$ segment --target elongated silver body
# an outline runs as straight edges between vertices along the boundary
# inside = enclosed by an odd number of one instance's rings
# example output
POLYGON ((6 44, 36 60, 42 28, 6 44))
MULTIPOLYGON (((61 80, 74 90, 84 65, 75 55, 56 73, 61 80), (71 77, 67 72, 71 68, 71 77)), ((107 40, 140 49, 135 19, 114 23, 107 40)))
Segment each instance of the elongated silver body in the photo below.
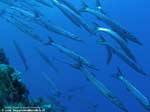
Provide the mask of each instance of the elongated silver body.
POLYGON ((137 100, 138 100, 141 105, 142 103, 142 105, 145 109, 150 110, 150 102, 148 98, 144 96, 145 95, 132 84, 126 79, 124 77, 122 73, 120 72, 118 73, 117 74, 117 79, 118 79, 125 85, 127 89, 136 99, 137 100))
POLYGON ((136 61, 136 60, 133 54, 129 48, 127 47, 126 43, 117 33, 110 29, 106 28, 99 27, 98 26, 97 31, 101 31, 106 33, 114 39, 120 46, 127 55, 127 56, 133 60, 135 63, 136 61))
POLYGON ((147 75, 138 65, 131 60, 125 55, 121 53, 118 49, 114 47, 109 43, 105 41, 101 41, 100 44, 105 46, 112 52, 110 53, 114 53, 116 55, 123 61, 133 69, 137 72, 145 76, 147 75))
POLYGON ((92 64, 87 61, 89 60, 86 60, 86 59, 75 52, 58 44, 54 42, 53 41, 49 36, 49 42, 48 42, 44 45, 49 45, 54 47, 58 49, 59 51, 63 53, 67 56, 71 58, 79 63, 81 63, 86 66, 93 69, 97 70, 97 68, 92 64))
POLYGON ((106 24, 110 26, 112 29, 113 30, 117 33, 126 41, 130 40, 131 41, 140 45, 142 45, 142 43, 133 35, 119 25, 117 24, 111 19, 103 13, 98 10, 90 8, 86 6, 84 7, 83 7, 82 11, 85 12, 91 13, 91 14, 95 16, 106 24))
POLYGON ((63 12, 73 23, 79 26, 81 25, 82 27, 90 33, 92 34, 93 32, 93 28, 90 27, 81 17, 81 16, 76 13, 68 7, 57 0, 51 0, 53 4, 63 12))
POLYGON ((78 69, 82 72, 83 72, 87 79, 98 89, 100 93, 104 96, 117 107, 124 111, 124 112, 128 112, 128 111, 124 105, 119 99, 118 97, 114 96, 112 92, 100 81, 95 78, 89 71, 88 73, 88 70, 82 66, 81 65, 78 69))

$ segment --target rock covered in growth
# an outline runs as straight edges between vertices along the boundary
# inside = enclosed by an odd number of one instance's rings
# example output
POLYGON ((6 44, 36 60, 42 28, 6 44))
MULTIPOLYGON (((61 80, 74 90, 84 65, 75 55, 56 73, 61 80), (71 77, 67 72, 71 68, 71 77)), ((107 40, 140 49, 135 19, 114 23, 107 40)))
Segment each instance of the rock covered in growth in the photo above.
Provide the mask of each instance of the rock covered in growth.
POLYGON ((22 82, 20 76, 20 72, 19 72, 9 65, 9 63, 4 53, 4 50, 0 48, 0 109, 1 109, 5 107, 28 107, 35 106, 42 107, 46 107, 46 112, 52 112, 52 108, 50 104, 47 103, 43 100, 32 101, 32 100, 28 98, 29 96, 29 92, 25 85, 22 82))
POLYGON ((22 105, 23 106, 27 106, 29 104, 28 95, 29 93, 24 84, 21 82, 20 77, 20 73, 18 72, 8 65, 2 64, 0 64, 0 106, 1 108, 5 106, 18 106, 22 105))
POLYGON ((27 103, 27 100, 28 92, 24 84, 22 83, 21 82, 20 73, 13 68, 8 65, 9 64, 8 60, 5 55, 4 51, 1 47, 0 50, 0 107, 7 106, 9 105, 16 104, 21 101, 25 103, 27 103))
POLYGON ((1 109, 5 107, 40 107, 46 110, 46 112, 63 112, 64 108, 60 105, 56 104, 53 102, 49 102, 49 103, 42 98, 40 98, 36 100, 32 100, 27 96, 29 96, 29 92, 25 85, 21 82, 20 73, 8 65, 4 64, 0 64, 0 109, 1 109), (57 108, 58 111, 54 110, 57 108))

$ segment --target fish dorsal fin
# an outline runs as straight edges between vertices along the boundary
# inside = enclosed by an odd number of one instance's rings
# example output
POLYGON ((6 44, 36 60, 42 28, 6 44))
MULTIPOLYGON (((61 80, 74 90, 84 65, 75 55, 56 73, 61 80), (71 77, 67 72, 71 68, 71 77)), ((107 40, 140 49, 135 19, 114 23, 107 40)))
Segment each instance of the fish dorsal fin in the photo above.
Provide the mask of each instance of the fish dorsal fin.
POLYGON ((123 75, 121 70, 118 66, 117 69, 118 74, 123 75))
POLYGON ((100 12, 105 15, 107 15, 105 11, 103 10, 102 5, 100 1, 101 0, 96 0, 96 10, 100 12))
POLYGON ((101 35, 100 38, 101 43, 102 42, 106 42, 105 38, 101 35))
POLYGON ((86 10, 88 7, 88 5, 82 0, 81 3, 81 7, 79 11, 82 12, 86 12, 86 10))
POLYGON ((132 91, 128 88, 126 88, 128 92, 130 92, 132 91))
POLYGON ((48 45, 52 45, 53 41, 54 42, 50 36, 48 36, 48 40, 45 42, 43 42, 43 45, 50 46, 48 45))
POLYGON ((111 64, 110 63, 112 59, 112 55, 113 57, 111 49, 107 46, 106 45, 107 52, 107 56, 108 54, 107 59, 107 64, 111 64))
POLYGON ((50 44, 54 42, 50 36, 48 36, 48 43, 50 44))
POLYGON ((98 29, 100 26, 98 23, 94 22, 92 23, 94 26, 95 34, 98 30, 98 29))
POLYGON ((96 0, 96 4, 97 10, 100 6, 101 8, 101 4, 100 0, 96 0))
POLYGON ((74 64, 72 64, 72 67, 76 69, 81 69, 83 67, 82 62, 78 62, 74 64))

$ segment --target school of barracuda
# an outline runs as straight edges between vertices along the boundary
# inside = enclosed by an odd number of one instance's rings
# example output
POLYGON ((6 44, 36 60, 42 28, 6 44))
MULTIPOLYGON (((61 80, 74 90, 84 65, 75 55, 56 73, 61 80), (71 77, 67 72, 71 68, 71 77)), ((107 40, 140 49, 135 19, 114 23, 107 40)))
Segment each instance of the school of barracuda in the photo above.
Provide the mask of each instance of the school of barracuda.
MULTIPOLYGON (((44 29, 55 34, 60 35, 66 39, 70 39, 70 40, 84 44, 84 42, 81 37, 66 29, 62 27, 57 25, 49 20, 48 21, 44 19, 43 15, 38 7, 38 6, 47 7, 50 11, 53 7, 59 9, 62 14, 71 22, 77 27, 82 30, 85 30, 85 32, 93 36, 99 40, 95 44, 103 45, 106 49, 108 54, 107 60, 107 64, 110 64, 113 55, 115 55, 122 60, 122 62, 126 64, 138 74, 145 76, 150 75, 144 71, 137 63, 136 57, 134 55, 128 45, 129 42, 142 46, 142 42, 136 37, 125 29, 112 20, 106 12, 101 5, 100 0, 95 0, 96 5, 95 8, 91 8, 82 0, 81 3, 81 8, 79 9, 76 8, 71 1, 63 0, 0 0, 0 16, 1 18, 17 28, 20 31, 27 35, 32 39, 38 42, 44 46, 52 47, 59 51, 63 54, 76 62, 73 64, 69 62, 65 61, 57 60, 61 63, 64 63, 75 69, 80 71, 93 86, 97 88, 97 89, 104 97, 118 108, 124 112, 128 112, 127 108, 124 104, 109 88, 105 86, 105 84, 96 78, 88 69, 99 71, 99 67, 96 66, 87 60, 87 59, 76 52, 59 44, 53 40, 55 38, 49 35, 46 40, 36 33, 32 27, 30 23, 35 24, 44 29), (91 21, 93 20, 87 22, 82 15, 84 13, 88 13, 96 17, 98 21, 91 21), (107 40, 103 34, 110 36, 116 43, 119 47, 115 47, 112 43, 107 40), (96 22, 100 21, 107 25, 109 27, 101 27, 103 26, 96 22), (89 25, 88 22, 91 22, 92 25, 89 25)), ((150 102, 148 98, 129 81, 124 77, 124 75, 119 67, 116 67, 117 69, 116 75, 114 77, 122 82, 128 90, 135 98, 146 110, 150 110, 150 102)), ((43 51, 38 48, 39 47, 34 47, 34 49, 45 62, 49 66, 56 72, 59 70, 43 51)), ((26 57, 16 40, 13 40, 13 43, 21 59, 26 71, 27 71, 29 67, 27 61, 26 57)), ((59 92, 50 79, 47 78, 43 72, 43 76, 48 80, 54 91, 59 92)))

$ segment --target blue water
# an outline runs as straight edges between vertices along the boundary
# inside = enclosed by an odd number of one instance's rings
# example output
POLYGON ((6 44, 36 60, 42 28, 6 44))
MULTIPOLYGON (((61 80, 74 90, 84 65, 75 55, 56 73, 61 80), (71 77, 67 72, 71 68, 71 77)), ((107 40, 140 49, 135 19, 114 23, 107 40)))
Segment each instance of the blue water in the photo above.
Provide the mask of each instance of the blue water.
MULTIPOLYGON (((85 88, 78 92, 79 91, 73 93, 73 99, 69 101, 62 98, 58 100, 68 108, 68 112, 94 112, 92 105, 94 104, 98 104, 97 112, 120 112, 122 111, 108 101, 91 83, 87 81, 83 74, 79 71, 74 69, 67 65, 62 63, 55 60, 54 57, 72 63, 72 61, 53 47, 46 47, 28 37, 28 36, 21 32, 14 26, 1 19, 0 20, 0 47, 4 48, 7 56, 12 66, 13 66, 18 70, 22 72, 21 76, 23 81, 29 89, 31 97, 36 98, 40 96, 47 98, 52 95, 51 88, 48 82, 43 78, 42 72, 48 73, 46 74, 53 79, 58 89, 66 94, 70 94, 69 89, 78 87, 85 86, 85 88), (55 66, 59 69, 59 72, 57 73, 47 66, 45 62, 41 59, 37 53, 33 48, 33 46, 38 46, 42 51, 48 55, 50 59, 54 62, 55 66), (23 65, 12 43, 13 38, 17 41, 25 54, 29 66, 29 70, 25 73, 23 65)), ((40 10, 46 14, 46 18, 48 18, 57 25, 68 29, 81 37, 86 43, 84 44, 75 42, 61 36, 51 33, 39 28, 35 28, 39 34, 46 40, 49 34, 57 43, 75 51, 95 65, 101 70, 99 71, 94 71, 96 78, 104 83, 124 104, 130 112, 146 112, 145 110, 136 100, 126 89, 124 85, 119 81, 111 77, 116 71, 116 67, 119 66, 125 74, 125 78, 135 85, 144 95, 150 98, 150 85, 149 87, 150 77, 144 77, 134 71, 120 60, 118 57, 114 56, 112 61, 110 65, 106 65, 107 52, 105 48, 97 43, 96 41, 98 37, 92 36, 83 29, 80 29, 75 26, 55 7, 48 10, 43 7, 40 7, 40 10)), ((106 0, 102 0, 102 4, 104 9, 109 15, 115 21, 132 33, 141 40, 144 45, 139 46, 130 42, 128 45, 132 50, 138 61, 138 63, 146 72, 150 72, 149 65, 150 67, 150 52, 149 54, 150 47, 149 40, 150 34, 149 35, 150 23, 149 24, 150 17, 150 0, 112 0, 114 1, 106 0)), ((82 15, 86 21, 97 21, 94 17, 86 13, 82 15)), ((94 7, 94 1, 85 0, 90 7, 94 7)), ((73 4, 78 7, 80 3, 78 0, 72 0, 73 4)))

